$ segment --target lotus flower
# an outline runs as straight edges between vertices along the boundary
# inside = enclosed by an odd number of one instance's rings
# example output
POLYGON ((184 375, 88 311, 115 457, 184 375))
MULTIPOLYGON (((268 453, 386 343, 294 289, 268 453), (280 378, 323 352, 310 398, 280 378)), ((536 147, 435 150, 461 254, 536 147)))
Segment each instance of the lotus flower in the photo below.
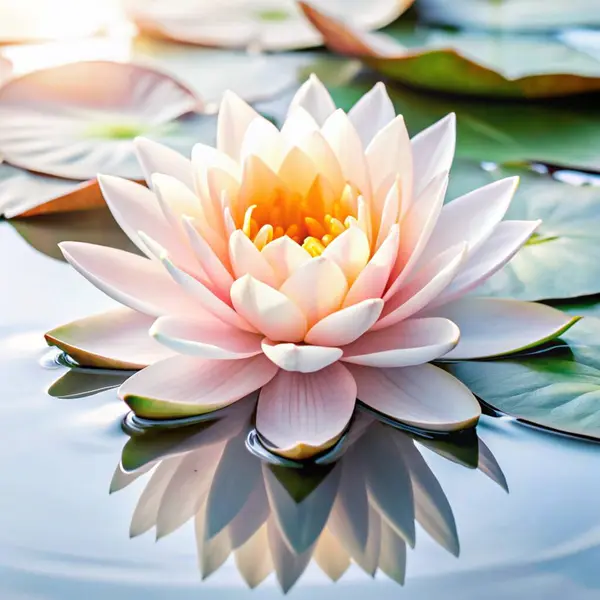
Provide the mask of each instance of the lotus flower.
POLYGON ((48 333, 46 338, 83 364, 116 368, 145 368, 123 384, 119 395, 139 417, 159 419, 199 415, 228 406, 260 388, 256 424, 265 446, 282 455, 303 460, 335 445, 351 420, 357 397, 375 412, 409 425, 436 431, 448 431, 476 425, 481 408, 468 388, 430 361, 493 357, 525 349, 560 335, 578 319, 541 304, 466 295, 501 268, 531 236, 538 222, 503 220, 518 182, 515 177, 500 180, 443 205, 455 143, 455 117, 448 116, 410 140, 402 116, 396 116, 384 85, 378 84, 347 113, 337 109, 325 87, 314 76, 298 90, 281 131, 234 95, 225 95, 218 119, 217 149, 198 143, 190 160, 149 140, 137 140, 139 155, 150 189, 121 178, 99 176, 105 199, 118 223, 145 256, 85 243, 62 242, 61 249, 69 263, 98 288, 127 308, 65 326, 48 333))

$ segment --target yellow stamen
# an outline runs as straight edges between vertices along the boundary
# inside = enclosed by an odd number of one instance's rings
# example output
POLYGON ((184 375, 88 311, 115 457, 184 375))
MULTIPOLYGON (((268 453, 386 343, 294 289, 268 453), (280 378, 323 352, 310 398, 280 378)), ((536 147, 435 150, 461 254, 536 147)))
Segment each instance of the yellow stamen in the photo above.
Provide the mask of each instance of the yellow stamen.
POLYGON ((287 229, 285 233, 285 235, 286 235, 293 239, 296 237, 299 232, 299 226, 295 224, 291 224, 287 229))
POLYGON ((327 246, 335 239, 333 235, 329 234, 325 234, 327 235, 322 236, 321 240, 324 245, 327 246))
POLYGON ((244 215, 244 219, 242 229, 246 236, 252 238, 251 224, 253 220, 252 215, 253 211, 257 208, 256 204, 248 207, 244 215))
POLYGON ((273 228, 271 224, 266 224, 261 227, 254 239, 254 243, 258 250, 262 250, 265 245, 272 241, 273 237, 273 228))
POLYGON ((326 232, 324 228, 315 218, 306 216, 304 220, 310 235, 316 238, 320 238, 326 234, 326 232))
POLYGON ((321 242, 321 241, 311 236, 305 237, 302 247, 313 257, 320 256, 325 249, 325 246, 321 242))
POLYGON ((342 222, 341 222, 336 218, 332 218, 329 224, 329 227, 330 233, 336 236, 340 235, 342 233, 346 230, 342 222))
POLYGON ((280 225, 276 225, 274 229, 273 238, 273 239, 277 239, 284 236, 285 232, 284 228, 280 225))

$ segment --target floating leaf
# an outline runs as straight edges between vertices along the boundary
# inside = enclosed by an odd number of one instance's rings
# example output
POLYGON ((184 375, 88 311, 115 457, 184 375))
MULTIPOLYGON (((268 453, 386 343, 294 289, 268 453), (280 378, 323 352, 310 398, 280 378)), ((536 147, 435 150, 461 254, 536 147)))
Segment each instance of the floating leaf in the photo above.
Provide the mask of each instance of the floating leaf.
MULTIPOLYGON (((159 38, 204 46, 239 48, 254 46, 263 50, 278 51, 314 47, 322 44, 322 39, 318 31, 311 26, 293 0, 222 0, 218 3, 205 3, 187 0, 129 0, 126 4, 128 16, 132 19, 140 31, 159 38)), ((394 20, 412 4, 414 0, 372 0, 368 2, 348 2, 344 0, 319 2, 335 15, 343 16, 356 26, 368 30, 383 27, 394 20)))
POLYGON ((438 30, 419 29, 410 21, 394 30, 394 38, 383 34, 374 35, 362 32, 352 26, 319 11, 311 4, 300 2, 301 7, 314 26, 321 32, 328 47, 335 52, 361 58, 370 66, 388 77, 416 86, 440 91, 488 96, 539 98, 562 96, 600 89, 600 61, 585 53, 566 45, 559 39, 535 35, 517 36, 438 30))
POLYGON ((600 319, 586 317, 563 336, 564 345, 554 343, 550 348, 504 360, 460 362, 446 365, 447 369, 466 384, 481 399, 502 412, 545 427, 569 433, 600 439, 600 412, 598 408, 600 401, 600 319))
POLYGON ((597 249, 600 245, 600 187, 590 186, 575 186, 560 182, 548 175, 540 174, 524 168, 501 168, 485 170, 473 163, 457 162, 452 170, 449 197, 456 197, 478 186, 512 175, 520 175, 520 185, 505 218, 515 220, 542 220, 541 224, 527 243, 507 265, 476 290, 476 294, 530 300, 567 298, 600 293, 600 263, 597 258, 597 249))
POLYGON ((201 108, 200 102, 189 89, 165 74, 140 66, 101 61, 68 64, 31 73, 11 80, 0 89, 0 152, 11 165, 55 176, 81 180, 92 179, 100 172, 136 179, 143 177, 134 155, 132 140, 139 135, 154 138, 171 145, 189 147, 181 130, 189 123, 179 118, 201 108))

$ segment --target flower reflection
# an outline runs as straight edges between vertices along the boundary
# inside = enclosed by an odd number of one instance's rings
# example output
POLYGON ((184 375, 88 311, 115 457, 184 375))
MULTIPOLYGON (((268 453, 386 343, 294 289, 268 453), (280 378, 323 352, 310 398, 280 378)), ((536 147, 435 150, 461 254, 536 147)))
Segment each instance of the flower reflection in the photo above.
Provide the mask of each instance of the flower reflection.
POLYGON ((378 569, 400 584, 404 583, 407 548, 415 546, 415 521, 450 554, 459 555, 459 540, 453 512, 442 487, 418 449, 419 444, 448 459, 471 468, 477 467, 505 489, 507 483, 493 455, 473 431, 435 439, 424 439, 375 421, 368 413, 358 412, 334 463, 291 467, 268 463, 247 450, 256 399, 255 394, 221 413, 221 418, 184 428, 152 430, 134 433, 123 449, 121 462, 112 478, 111 493, 119 490, 153 470, 131 519, 130 534, 133 538, 155 528, 157 539, 168 535, 194 519, 199 568, 205 579, 232 557, 243 580, 253 588, 274 572, 284 593, 294 586, 312 559, 334 581, 340 578, 353 562, 373 577, 378 569))

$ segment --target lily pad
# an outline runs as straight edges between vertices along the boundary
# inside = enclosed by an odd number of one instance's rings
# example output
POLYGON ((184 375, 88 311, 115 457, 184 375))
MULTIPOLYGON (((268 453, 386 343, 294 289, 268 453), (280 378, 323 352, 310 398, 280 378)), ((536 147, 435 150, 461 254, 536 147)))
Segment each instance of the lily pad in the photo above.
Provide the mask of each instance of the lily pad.
MULTIPOLYGON (((309 23, 293 0, 223 0, 213 3, 200 2, 196 0, 127 0, 126 5, 128 16, 142 32, 159 38, 196 45, 235 48, 255 47, 263 50, 278 51, 314 47, 322 44, 321 35, 309 23)), ((343 16, 359 28, 370 30, 380 28, 393 21, 412 4, 415 0, 371 0, 367 2, 349 2, 345 0, 330 0, 318 2, 335 15, 343 16)))
POLYGON ((133 138, 142 134, 174 146, 185 145, 184 127, 189 125, 180 119, 201 108, 201 103, 189 89, 165 74, 140 66, 100 61, 70 64, 38 71, 11 80, 0 89, 0 152, 7 162, 15 166, 59 177, 81 180, 93 179, 100 172, 141 180, 142 174, 133 152, 133 138))
POLYGON ((5 164, 0 164, 0 215, 8 219, 61 212, 87 210, 105 206, 105 203, 96 180, 81 182, 40 175, 5 164))
POLYGON ((506 360, 459 362, 444 367, 466 384, 481 399, 503 413, 549 428, 572 434, 600 439, 600 412, 598 408, 600 401, 600 319, 587 316, 564 335, 562 345, 554 342, 549 349, 535 351, 529 355, 516 356, 506 360))
POLYGON ((313 4, 299 2, 306 15, 323 36, 326 45, 333 51, 348 56, 359 57, 370 66, 388 77, 414 86, 446 92, 471 94, 481 96, 500 96, 520 98, 547 98, 600 90, 600 61, 589 55, 563 43, 560 39, 533 34, 516 36, 508 34, 496 35, 489 33, 457 32, 424 28, 416 25, 411 19, 401 20, 402 24, 393 30, 394 36, 364 33, 344 22, 319 11, 313 4))
POLYGON ((536 300, 569 298, 600 293, 600 262, 597 257, 600 244, 600 187, 587 185, 576 186, 563 183, 546 174, 540 174, 525 168, 497 168, 485 170, 473 163, 457 162, 451 172, 451 186, 447 197, 456 197, 474 188, 511 175, 520 175, 520 185, 506 216, 509 220, 533 220, 542 219, 542 223, 527 243, 501 271, 490 278, 474 292, 478 295, 486 295, 524 300, 536 300))

